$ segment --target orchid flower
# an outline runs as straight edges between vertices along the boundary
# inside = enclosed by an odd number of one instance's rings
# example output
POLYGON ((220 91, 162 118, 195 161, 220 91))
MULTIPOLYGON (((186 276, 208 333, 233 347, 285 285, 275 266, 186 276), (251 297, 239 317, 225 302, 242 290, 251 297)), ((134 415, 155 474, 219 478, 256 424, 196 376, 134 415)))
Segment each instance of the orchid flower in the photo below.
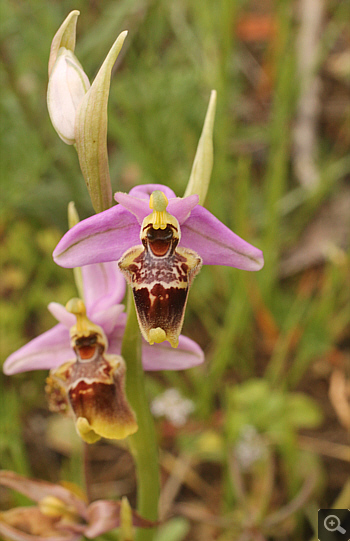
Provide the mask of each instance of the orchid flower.
MULTIPOLYGON (((10 471, 0 471, 0 485, 17 491, 35 501, 38 505, 11 509, 0 513, 0 535, 9 540, 20 541, 77 541, 85 537, 93 539, 118 527, 123 528, 123 522, 128 522, 128 516, 125 516, 123 501, 98 500, 88 505, 84 497, 79 495, 80 490, 77 486, 75 492, 63 486, 43 481, 29 479, 10 471)), ((135 526, 146 528, 153 527, 154 523, 143 518, 132 510, 132 521, 135 526)))
MULTIPOLYGON (((119 355, 126 322, 126 316, 124 312, 124 305, 120 304, 125 294, 125 281, 116 264, 113 262, 101 264, 87 265, 82 268, 82 276, 84 299, 88 318, 102 328, 109 342, 108 353, 119 355)), ((60 323, 28 343, 8 357, 3 366, 4 374, 11 375, 26 371, 44 369, 53 369, 72 359, 72 351, 69 330, 75 323, 75 316, 67 311, 65 307, 58 303, 50 303, 48 307, 50 311, 60 323)), ((180 335, 179 348, 175 352, 165 343, 152 348, 147 342, 143 341, 142 346, 142 362, 145 370, 180 370, 201 364, 205 358, 201 349, 193 340, 180 335)))
POLYGON ((117 192, 114 197, 119 204, 107 210, 80 222, 66 233, 58 244, 53 254, 54 260, 63 267, 73 267, 114 261, 118 261, 121 270, 132 287, 140 328, 144 338, 151 344, 168 340, 172 347, 177 347, 190 285, 202 264, 215 265, 226 265, 245 270, 256 271, 263 267, 263 256, 261 251, 239 237, 202 206, 198 204, 198 195, 194 194, 179 199, 171 189, 163 185, 149 184, 134 187, 129 194, 117 192), (149 214, 149 207, 154 211, 149 214))
POLYGON ((70 329, 71 346, 75 353, 76 358, 67 362, 55 369, 51 369, 50 374, 47 380, 46 390, 51 411, 73 414, 75 421, 76 430, 81 438, 88 443, 94 443, 103 437, 111 439, 123 439, 137 431, 138 427, 134 413, 130 407, 125 392, 125 376, 126 368, 124 360, 121 356, 108 354, 108 341, 102 328, 90 321, 86 314, 86 309, 82 299, 74 298, 69 301, 66 307, 69 312, 75 315, 77 322, 70 329))

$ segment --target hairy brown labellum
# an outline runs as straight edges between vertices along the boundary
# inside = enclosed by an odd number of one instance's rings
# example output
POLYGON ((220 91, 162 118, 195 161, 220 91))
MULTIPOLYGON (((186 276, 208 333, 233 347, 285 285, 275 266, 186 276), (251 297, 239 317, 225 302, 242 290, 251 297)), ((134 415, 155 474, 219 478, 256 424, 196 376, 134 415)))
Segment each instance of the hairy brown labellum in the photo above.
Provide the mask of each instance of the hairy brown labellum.
POLYGON ((161 225, 156 227, 149 219, 145 218, 141 232, 142 245, 131 248, 123 255, 118 264, 126 279, 132 288, 139 324, 144 338, 151 344, 168 340, 173 347, 177 347, 179 335, 181 331, 189 288, 195 275, 199 272, 202 262, 200 256, 192 250, 178 247, 180 236, 180 230, 176 219, 164 212, 166 221, 161 225))
POLYGON ((104 346, 98 343, 94 334, 86 337, 80 337, 75 342, 76 360, 67 362, 57 369, 51 370, 46 389, 49 396, 50 408, 55 411, 64 411, 69 403, 76 421, 76 427, 79 434, 87 443, 92 443, 102 437, 114 439, 122 439, 138 430, 134 414, 129 405, 125 393, 125 364, 123 358, 117 355, 109 355, 104 353, 104 346))

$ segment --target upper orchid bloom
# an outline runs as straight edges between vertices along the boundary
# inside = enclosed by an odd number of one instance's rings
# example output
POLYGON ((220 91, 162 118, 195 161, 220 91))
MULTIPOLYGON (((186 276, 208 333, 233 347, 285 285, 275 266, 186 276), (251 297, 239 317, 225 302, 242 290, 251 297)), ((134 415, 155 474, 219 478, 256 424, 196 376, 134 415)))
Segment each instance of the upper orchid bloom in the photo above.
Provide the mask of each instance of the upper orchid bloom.
POLYGON ((170 188, 162 185, 152 184, 134 187, 129 194, 117 192, 114 197, 119 204, 114 207, 81 222, 67 232, 57 246, 53 254, 54 259, 60 266, 73 267, 117 260, 121 269, 132 287, 141 330, 144 337, 150 344, 167 340, 175 348, 181 328, 188 290, 192 280, 202 264, 226 265, 249 271, 261 270, 263 263, 263 256, 261 251, 240 238, 198 203, 198 194, 178 199, 170 188), (149 214, 150 207, 154 211, 149 214))
MULTIPOLYGON (((89 265, 82 268, 83 295, 87 314, 90 320, 102 328, 107 338, 109 345, 108 352, 112 354, 120 354, 126 319, 124 311, 124 305, 120 304, 125 294, 125 281, 115 262, 110 263, 89 265)), ((72 358, 69 329, 75 324, 75 318, 73 314, 68 312, 65 307, 58 303, 50 303, 49 310, 60 323, 33 340, 9 356, 5 362, 3 368, 5 374, 9 375, 32 370, 57 368, 72 358)), ((179 370, 195 366, 203 362, 204 356, 200 347, 192 340, 181 335, 178 351, 172 350, 166 343, 151 347, 143 340, 142 347, 142 362, 145 370, 179 370)))
MULTIPOLYGON (((123 523, 129 521, 129 517, 125 515, 123 502, 118 501, 98 500, 88 505, 83 495, 77 495, 81 490, 77 487, 74 491, 57 484, 29 479, 9 471, 0 471, 0 485, 17 491, 39 504, 34 506, 16 508, 0 513, 0 533, 5 539, 17 541, 77 541, 83 538, 94 539, 118 527, 123 528, 123 523)), ((153 527, 154 523, 143 518, 132 510, 132 523, 136 526, 144 528, 153 527)))

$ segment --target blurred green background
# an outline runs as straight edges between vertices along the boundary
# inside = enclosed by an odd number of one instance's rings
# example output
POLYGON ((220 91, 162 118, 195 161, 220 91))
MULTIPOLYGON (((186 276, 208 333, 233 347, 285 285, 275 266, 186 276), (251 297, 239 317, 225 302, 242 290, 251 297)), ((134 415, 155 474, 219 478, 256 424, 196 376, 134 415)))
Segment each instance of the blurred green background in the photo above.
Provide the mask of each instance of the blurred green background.
MULTIPOLYGON (((55 323, 46 307, 51 300, 63 303, 76 294, 72 271, 55 266, 50 255, 67 227, 67 203, 74 199, 81 219, 93 214, 74 148, 67 147, 53 131, 46 108, 47 64, 51 39, 70 10, 80 9, 76 53, 91 81, 117 35, 126 28, 130 31, 115 68, 110 92, 108 142, 113 190, 127 191, 137 183, 167 183, 180 197, 185 192, 211 89, 219 92, 214 137, 214 166, 206 207, 235 232, 264 251, 265 268, 256 274, 223 267, 204 267, 191 289, 183 333, 198 341, 206 353, 206 365, 185 372, 152 374, 147 380, 150 400, 172 386, 194 401, 195 410, 184 426, 176 427, 166 418, 157 419, 164 489, 161 508, 164 516, 180 515, 160 531, 157 540, 312 539, 316 534, 318 507, 350 506, 349 485, 343 473, 349 459, 346 447, 349 426, 349 325, 350 107, 349 103, 350 61, 349 3, 341 1, 310 1, 181 0, 59 1, 1 1, 1 200, 0 243, 2 272, 0 273, 1 360, 55 323), (178 476, 179 463, 187 465, 178 476)), ((60 478, 80 483, 80 447, 48 412, 43 389, 46 373, 29 373, 10 378, 1 375, 0 467, 56 481, 60 478)), ((125 467, 126 451, 105 443, 89 448, 91 472, 96 497, 129 495, 131 502, 135 490, 131 465, 125 467), (130 481, 120 482, 121 472, 129 472, 130 481), (112 488, 106 482, 112 477, 119 480, 112 488)), ((0 496, 8 506, 8 493, 0 496)))

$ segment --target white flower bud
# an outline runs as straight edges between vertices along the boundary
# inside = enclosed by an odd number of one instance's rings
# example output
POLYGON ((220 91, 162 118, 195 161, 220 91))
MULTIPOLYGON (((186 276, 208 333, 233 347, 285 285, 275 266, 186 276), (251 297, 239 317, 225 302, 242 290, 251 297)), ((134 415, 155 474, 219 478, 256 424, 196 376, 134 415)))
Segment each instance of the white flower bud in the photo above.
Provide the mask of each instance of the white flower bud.
POLYGON ((67 144, 75 144, 75 122, 77 109, 86 93, 90 87, 90 82, 81 65, 75 56, 73 52, 62 46, 59 51, 53 68, 50 75, 47 94, 47 102, 50 118, 53 125, 60 138, 67 144))

